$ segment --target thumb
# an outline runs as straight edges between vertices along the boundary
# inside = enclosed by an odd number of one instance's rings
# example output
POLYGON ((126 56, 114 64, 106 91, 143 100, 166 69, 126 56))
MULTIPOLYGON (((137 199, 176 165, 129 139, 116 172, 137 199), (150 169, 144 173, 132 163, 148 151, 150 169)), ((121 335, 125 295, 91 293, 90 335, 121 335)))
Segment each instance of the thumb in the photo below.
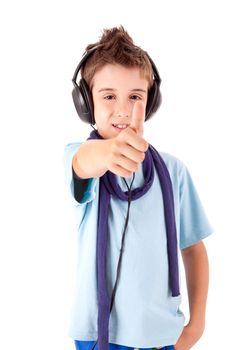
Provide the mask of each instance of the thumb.
POLYGON ((143 136, 144 124, 145 115, 145 111, 144 104, 140 101, 136 101, 133 107, 132 114, 132 120, 130 126, 139 136, 143 136))

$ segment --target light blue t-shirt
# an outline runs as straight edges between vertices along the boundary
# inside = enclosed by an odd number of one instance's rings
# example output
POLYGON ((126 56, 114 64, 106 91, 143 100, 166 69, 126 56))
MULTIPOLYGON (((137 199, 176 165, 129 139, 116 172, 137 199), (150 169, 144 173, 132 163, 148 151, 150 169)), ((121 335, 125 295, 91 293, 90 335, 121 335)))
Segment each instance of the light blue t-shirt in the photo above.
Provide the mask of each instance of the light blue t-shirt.
MULTIPOLYGON (((121 271, 109 323, 109 342, 130 347, 145 348, 175 344, 184 328, 184 315, 180 309, 181 296, 172 297, 169 289, 167 245, 162 192, 156 171, 154 181, 150 189, 145 195, 131 203, 129 221, 125 239, 121 271)), ((71 320, 69 334, 72 338, 80 341, 97 340, 97 319, 98 313, 96 263, 96 247, 99 189, 99 178, 89 179, 89 183, 81 204, 74 199, 74 186, 72 170, 72 159, 81 143, 73 143, 67 145, 65 149, 65 165, 66 181, 69 187, 75 214, 77 234, 77 276, 74 301, 71 314, 71 320)), ((186 166, 178 159, 166 153, 160 153, 169 171, 173 187, 177 232, 178 248, 183 249, 192 245, 203 239, 213 232, 207 218, 186 166)), ((116 271, 120 252, 122 235, 127 212, 127 202, 111 197, 108 224, 107 276, 109 297, 111 297, 116 277, 116 271)), ((144 179, 141 167, 135 174, 135 178, 132 189, 143 185, 144 179)), ((123 191, 127 191, 126 185, 121 177, 117 177, 118 182, 123 191)), ((132 178, 126 178, 127 184, 131 183, 132 178)))

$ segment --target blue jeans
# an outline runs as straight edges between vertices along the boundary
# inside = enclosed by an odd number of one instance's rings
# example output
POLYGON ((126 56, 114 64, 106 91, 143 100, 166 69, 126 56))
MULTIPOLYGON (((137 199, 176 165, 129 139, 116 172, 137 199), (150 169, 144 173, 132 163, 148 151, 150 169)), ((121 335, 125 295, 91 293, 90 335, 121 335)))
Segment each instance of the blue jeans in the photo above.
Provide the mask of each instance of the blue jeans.
MULTIPOLYGON (((95 343, 94 341, 79 341, 75 340, 75 344, 76 350, 91 350, 95 343)), ((108 350, 134 350, 134 348, 115 344, 109 343, 108 348, 108 350)), ((159 350, 174 350, 173 344, 162 348, 159 350)), ((156 348, 154 347, 152 348, 141 348, 138 350, 156 350, 156 348)), ((98 350, 98 343, 97 343, 94 349, 94 350, 98 350)))

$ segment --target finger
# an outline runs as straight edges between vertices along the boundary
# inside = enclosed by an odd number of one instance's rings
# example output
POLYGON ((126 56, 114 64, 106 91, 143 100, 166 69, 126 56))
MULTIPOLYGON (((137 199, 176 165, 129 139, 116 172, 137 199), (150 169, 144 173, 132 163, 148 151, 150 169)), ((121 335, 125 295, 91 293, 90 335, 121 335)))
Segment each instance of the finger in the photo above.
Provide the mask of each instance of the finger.
MULTIPOLYGON (((136 133, 135 135, 135 130, 134 130, 130 127, 128 127, 120 133, 118 137, 119 137, 122 143, 122 144, 124 148, 126 143, 127 144, 134 148, 136 150, 142 152, 146 152, 148 148, 148 144, 146 140, 144 140, 142 136, 141 136, 136 133)), ((123 151, 122 154, 124 153, 123 151)))
POLYGON ((109 170, 115 174, 122 177, 128 177, 132 176, 133 172, 133 171, 128 170, 121 166, 117 164, 114 164, 109 170))
POLYGON ((129 145, 125 145, 125 146, 122 151, 121 154, 125 157, 137 163, 141 163, 144 159, 145 157, 145 153, 143 151, 139 151, 139 150, 129 145))
POLYGON ((132 116, 132 120, 130 126, 139 136, 141 136, 143 135, 144 125, 145 115, 145 111, 144 104, 140 101, 136 101, 133 107, 132 116))

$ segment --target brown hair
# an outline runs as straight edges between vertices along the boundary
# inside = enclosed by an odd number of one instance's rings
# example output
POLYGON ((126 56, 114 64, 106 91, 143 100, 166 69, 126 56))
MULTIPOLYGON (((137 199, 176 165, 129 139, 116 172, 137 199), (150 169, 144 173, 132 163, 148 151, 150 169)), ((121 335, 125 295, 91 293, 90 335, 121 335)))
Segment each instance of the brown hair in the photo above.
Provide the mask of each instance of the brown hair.
POLYGON ((95 73, 100 69, 107 64, 119 64, 130 68, 135 67, 139 67, 143 78, 147 79, 149 83, 149 87, 151 87, 153 83, 153 70, 149 59, 146 53, 139 46, 135 46, 132 39, 122 26, 118 27, 120 28, 115 27, 111 29, 104 29, 101 37, 99 41, 93 44, 89 44, 86 48, 87 51, 98 45, 103 44, 99 47, 90 56, 82 67, 81 70, 81 75, 85 80, 91 89, 91 83, 95 73))

